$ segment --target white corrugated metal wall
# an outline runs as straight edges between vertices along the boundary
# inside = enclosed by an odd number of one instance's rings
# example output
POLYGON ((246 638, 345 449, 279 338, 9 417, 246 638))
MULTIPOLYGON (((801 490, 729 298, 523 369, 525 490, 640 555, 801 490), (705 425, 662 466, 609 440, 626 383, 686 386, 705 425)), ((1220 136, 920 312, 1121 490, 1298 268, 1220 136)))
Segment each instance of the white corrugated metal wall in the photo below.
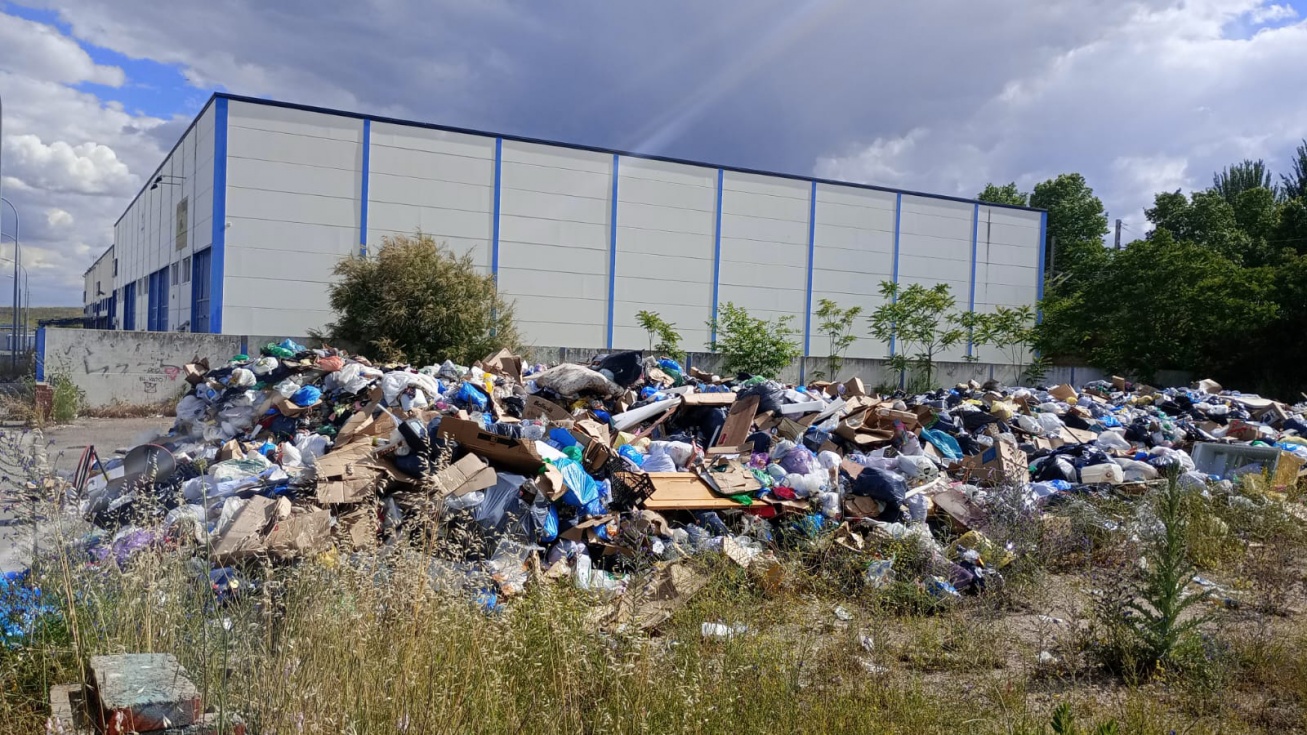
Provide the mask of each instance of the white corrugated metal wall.
MULTIPOLYGON (((645 347, 646 335, 636 324, 635 312, 650 308, 678 325, 690 350, 707 343, 715 303, 733 302, 764 318, 791 315, 812 355, 826 354, 827 344, 813 315, 823 297, 870 312, 879 304, 879 281, 949 285, 961 308, 1032 304, 1038 299, 1043 213, 942 198, 630 156, 229 97, 227 112, 222 332, 302 335, 331 321, 326 290, 338 259, 379 247, 384 236, 421 230, 472 256, 516 303, 518 319, 528 340, 537 346, 645 347)), ((883 357, 890 347, 872 340, 860 320, 850 357, 883 357)), ((965 343, 940 359, 960 359, 971 349, 965 343)), ((139 249, 126 232, 120 232, 119 246, 139 249)))

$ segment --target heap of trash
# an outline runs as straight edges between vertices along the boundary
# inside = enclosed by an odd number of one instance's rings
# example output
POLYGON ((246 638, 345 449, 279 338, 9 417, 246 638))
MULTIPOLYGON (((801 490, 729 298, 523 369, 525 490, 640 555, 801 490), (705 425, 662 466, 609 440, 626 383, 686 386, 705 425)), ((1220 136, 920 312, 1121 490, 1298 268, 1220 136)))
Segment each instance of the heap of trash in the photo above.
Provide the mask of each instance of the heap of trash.
MULTIPOLYGON (((1070 493, 1143 488, 1172 472, 1195 487, 1257 475, 1270 493, 1295 484, 1307 459, 1307 410, 1201 381, 1191 388, 1157 389, 1116 378, 1087 385, 1017 388, 973 382, 914 396, 871 395, 861 380, 792 386, 757 376, 715 376, 633 350, 598 356, 589 364, 529 365, 505 349, 472 365, 378 365, 335 349, 311 349, 287 340, 215 366, 201 360, 184 368, 191 390, 179 401, 170 434, 99 466, 79 480, 82 512, 98 529, 87 550, 99 563, 126 563, 138 549, 190 544, 209 556, 213 586, 219 596, 239 587, 246 561, 278 562, 331 551, 365 552, 422 540, 436 587, 462 592, 492 610, 536 580, 566 579, 611 601, 626 594, 634 558, 655 559, 659 569, 636 623, 652 628, 703 582, 677 559, 704 553, 722 553, 766 581, 777 568, 777 535, 831 533, 847 548, 861 549, 874 537, 918 538, 939 555, 939 574, 919 581, 934 594, 951 597, 980 589, 1017 550, 996 547, 984 533, 988 506, 1000 491, 1037 510, 1070 493)), ((870 560, 867 575, 874 584, 893 574, 892 560, 870 560)))

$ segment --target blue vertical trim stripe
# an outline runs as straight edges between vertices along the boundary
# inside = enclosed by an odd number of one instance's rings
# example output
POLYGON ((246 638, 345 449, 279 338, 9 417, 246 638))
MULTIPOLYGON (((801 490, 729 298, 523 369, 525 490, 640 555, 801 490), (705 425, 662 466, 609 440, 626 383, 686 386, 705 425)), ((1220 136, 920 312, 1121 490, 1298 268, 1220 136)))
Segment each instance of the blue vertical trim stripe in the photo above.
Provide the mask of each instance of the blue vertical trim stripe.
MULTIPOLYGON (((1039 245, 1037 275, 1037 300, 1041 302, 1044 297, 1047 238, 1047 232, 1048 212, 1040 212, 1039 245)), ((1037 310, 1037 322, 1042 322, 1042 307, 1037 310)))
POLYGON ((368 239, 368 220, 370 181, 370 152, 371 120, 364 118, 363 123, 362 156, 360 225, 360 256, 366 256, 368 251, 367 245, 368 239))
POLYGON ((713 276, 712 292, 711 315, 713 327, 710 337, 711 342, 716 343, 716 332, 715 325, 718 317, 721 261, 722 211, 724 175, 724 170, 719 168, 717 172, 716 203, 714 234, 713 276))
POLYGON ((212 236, 210 274, 211 282, 209 332, 216 334, 222 334, 223 297, 224 293, 226 214, 226 196, 228 152, 228 99, 219 97, 215 101, 215 113, 214 136, 215 146, 212 221, 212 236))
POLYGON ((46 327, 38 327, 35 338, 36 342, 35 347, 35 361, 36 381, 45 381, 45 359, 46 335, 46 327))
POLYGON ((619 154, 612 154, 612 180, 610 226, 610 246, 608 276, 608 298, 607 337, 606 348, 612 349, 614 342, 615 284, 617 252, 617 229, 619 181, 619 154))
MULTIPOLYGON (((902 208, 902 193, 896 193, 895 218, 893 242, 892 283, 897 286, 899 281, 899 265, 900 243, 902 208)), ((891 356, 896 355, 896 340, 892 335, 889 347, 891 356)), ((893 299, 897 302, 897 296, 893 299)))
MULTIPOLYGON (((804 347, 803 356, 807 357, 810 353, 811 324, 812 318, 813 278, 815 251, 815 220, 817 197, 817 182, 813 180, 810 190, 810 199, 808 233, 807 275, 805 303, 804 338, 804 347)), ((801 383, 803 378, 803 365, 801 361, 801 383)))
POLYGON ((502 174, 502 160, 503 138, 496 138, 495 145, 493 190, 493 207, 491 257, 491 272, 497 286, 498 282, 500 242, 500 218, 502 174))
MULTIPOLYGON (((976 285, 978 250, 979 203, 973 205, 973 228, 971 242, 971 258, 969 304, 968 311, 974 312, 976 300, 976 285)), ((970 332, 968 338, 967 353, 969 357, 973 354, 974 344, 970 332)))

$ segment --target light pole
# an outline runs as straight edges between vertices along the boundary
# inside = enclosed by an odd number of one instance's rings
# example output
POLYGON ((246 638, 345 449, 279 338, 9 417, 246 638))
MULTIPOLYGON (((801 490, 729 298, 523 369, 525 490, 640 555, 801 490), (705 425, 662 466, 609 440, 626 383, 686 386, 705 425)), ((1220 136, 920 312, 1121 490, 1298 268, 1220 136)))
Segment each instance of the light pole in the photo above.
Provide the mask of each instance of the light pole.
MULTIPOLYGON (((22 272, 23 282, 23 292, 21 301, 22 307, 22 318, 20 322, 22 329, 22 341, 23 349, 26 350, 26 339, 29 319, 30 307, 30 290, 29 275, 24 265, 18 265, 22 272)), ((5 238, 16 241, 14 237, 0 233, 0 243, 5 238)), ((0 257, 0 260, 12 262, 10 259, 0 257)))
POLYGON ((21 261, 21 247, 20 218, 16 208, 8 199, 0 195, 0 202, 7 204, 14 213, 15 223, 14 235, 15 247, 14 287, 13 298, 14 307, 13 318, 13 329, 12 334, 16 340, 11 344, 11 366, 16 372, 18 356, 16 338, 18 330, 19 282, 18 278, 21 261))

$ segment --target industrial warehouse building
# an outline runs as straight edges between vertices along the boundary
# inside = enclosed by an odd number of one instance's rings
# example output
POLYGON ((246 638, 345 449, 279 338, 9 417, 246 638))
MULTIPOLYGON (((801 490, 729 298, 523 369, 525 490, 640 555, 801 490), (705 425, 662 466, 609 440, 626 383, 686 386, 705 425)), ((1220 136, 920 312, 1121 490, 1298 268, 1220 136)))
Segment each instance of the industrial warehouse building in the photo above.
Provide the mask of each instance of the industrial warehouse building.
MULTIPOLYGON (((878 282, 949 284, 961 307, 984 311, 999 305, 1031 305, 1042 295, 1045 212, 884 188, 730 168, 240 97, 216 93, 115 225, 113 247, 86 274, 87 317, 109 329, 301 336, 332 321, 327 289, 339 259, 376 251, 385 236, 422 231, 473 257, 516 305, 520 328, 532 346, 633 349, 647 345, 635 312, 650 308, 678 326, 689 349, 701 349, 717 305, 731 300, 760 318, 793 315, 808 355, 827 352, 813 313, 822 297, 871 312, 879 303, 878 282)), ((850 357, 883 357, 890 348, 867 337, 861 323, 850 357)), ((943 359, 961 359, 971 348, 964 344, 943 359)), ((1003 362, 995 350, 982 359, 1003 362)))

